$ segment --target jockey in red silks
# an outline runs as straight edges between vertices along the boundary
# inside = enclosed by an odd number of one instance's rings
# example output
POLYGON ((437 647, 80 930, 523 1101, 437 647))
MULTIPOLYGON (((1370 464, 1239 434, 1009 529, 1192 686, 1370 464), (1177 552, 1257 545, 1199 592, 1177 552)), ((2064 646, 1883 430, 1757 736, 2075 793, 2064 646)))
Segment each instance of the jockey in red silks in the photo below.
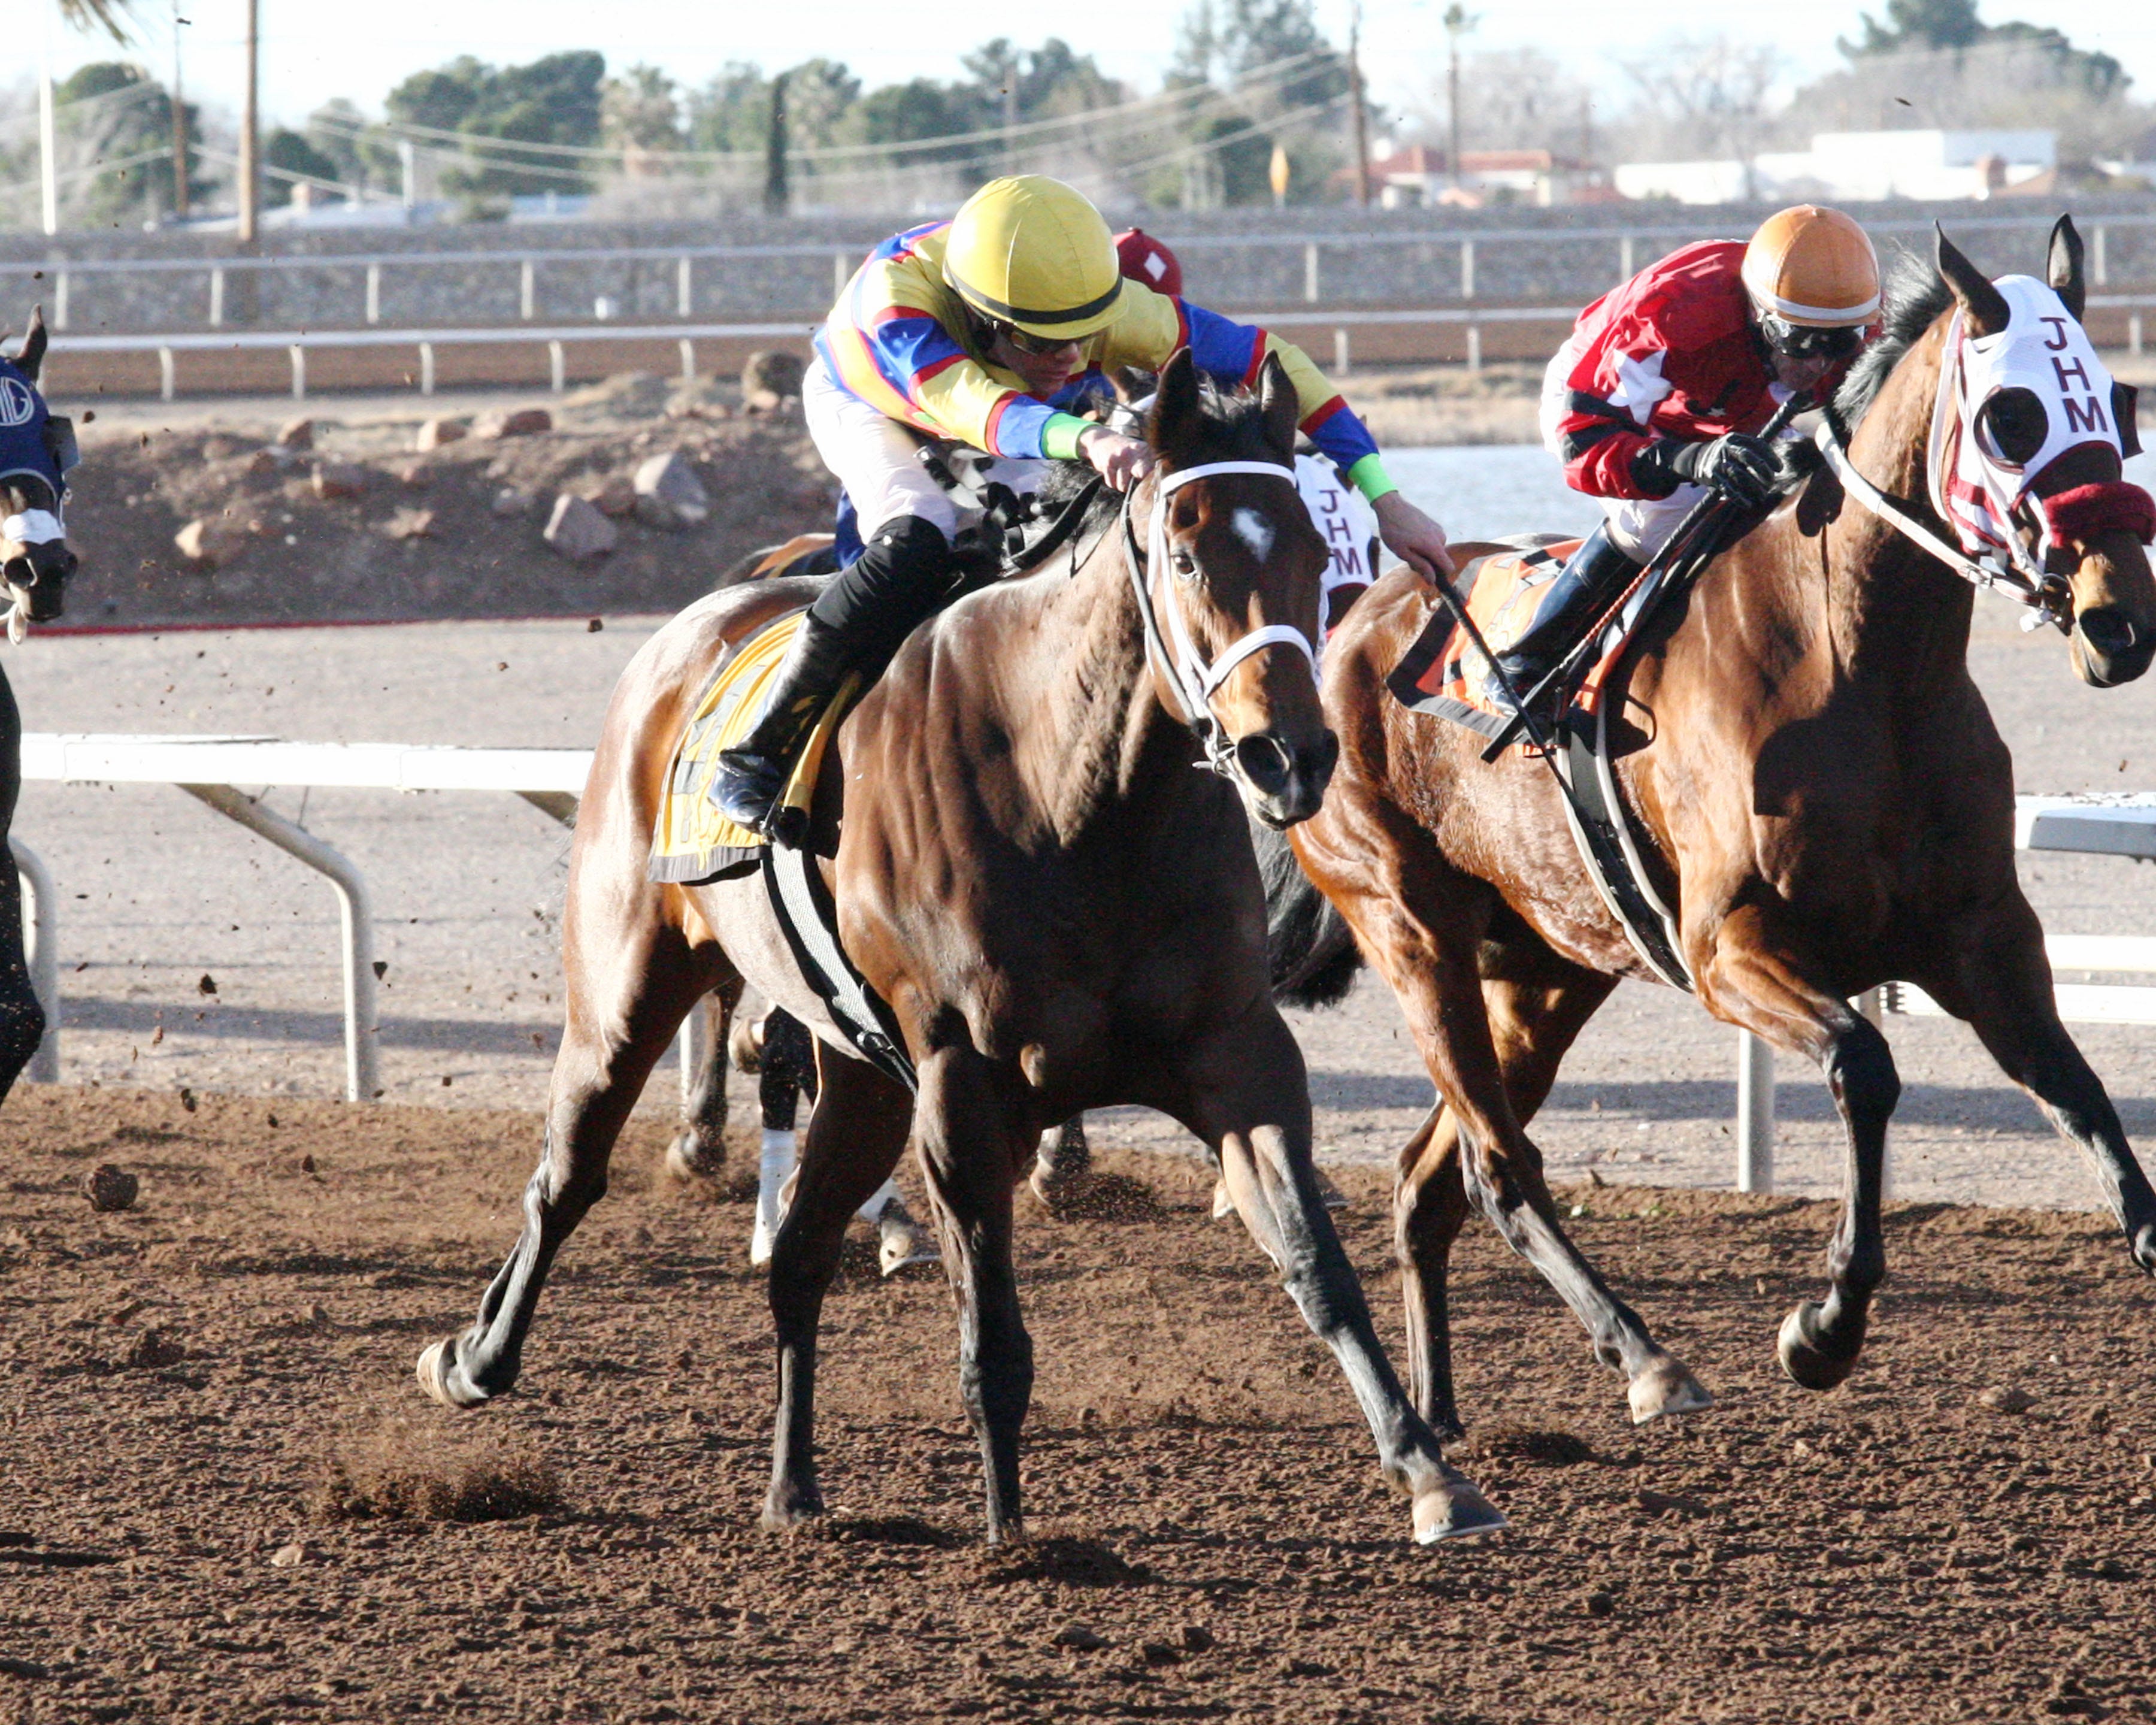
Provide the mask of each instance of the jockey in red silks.
POLYGON ((1755 434, 1794 392, 1828 393, 1876 329, 1881 295, 1876 256, 1860 225, 1840 212, 1804 204, 1773 215, 1748 243, 1712 240, 1681 247, 1587 307, 1546 372, 1540 415, 1544 445, 1563 462, 1568 484, 1601 501, 1605 520, 1571 557, 1529 632, 1497 656, 1514 689, 1525 693, 1573 646, 1580 627, 1612 601, 1710 489, 1754 509, 1769 501, 1780 470, 1773 451, 1755 434))
POLYGON ((957 508, 916 459, 921 437, 952 439, 1002 460, 1082 459, 1121 490, 1138 484, 1155 463, 1145 442, 1079 416, 1114 366, 1155 372, 1186 346, 1199 371, 1225 388, 1254 383, 1268 358, 1279 359, 1298 398, 1301 429, 1373 505, 1385 544, 1430 578, 1451 567, 1443 531, 1389 480, 1368 430, 1309 358, 1291 343, 1127 277, 1107 224, 1082 194, 1055 180, 1027 174, 989 182, 950 218, 908 230, 880 244, 849 283, 818 336, 802 393, 808 431, 855 509, 864 552, 823 590, 774 678, 775 691, 751 734, 721 753, 711 796, 723 814, 745 826, 762 828, 798 749, 829 697, 850 672, 873 681, 912 629, 942 603, 950 587, 957 508))

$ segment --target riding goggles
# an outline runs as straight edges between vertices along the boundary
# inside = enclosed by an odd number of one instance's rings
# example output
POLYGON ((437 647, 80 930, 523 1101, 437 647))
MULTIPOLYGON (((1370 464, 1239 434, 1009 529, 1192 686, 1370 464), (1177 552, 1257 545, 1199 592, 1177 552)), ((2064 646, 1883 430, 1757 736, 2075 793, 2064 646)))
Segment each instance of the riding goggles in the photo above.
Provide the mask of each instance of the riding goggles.
POLYGON ((1799 359, 1824 359, 1837 362, 1853 357, 1863 345, 1863 330, 1858 326, 1822 327, 1793 324, 1772 313, 1762 313, 1758 320, 1761 336, 1771 351, 1784 357, 1799 359))
POLYGON ((991 321, 989 326, 992 331, 1007 340, 1019 351, 1039 357, 1055 357, 1083 344, 1084 337, 1045 337, 1036 336, 1007 322, 991 321))

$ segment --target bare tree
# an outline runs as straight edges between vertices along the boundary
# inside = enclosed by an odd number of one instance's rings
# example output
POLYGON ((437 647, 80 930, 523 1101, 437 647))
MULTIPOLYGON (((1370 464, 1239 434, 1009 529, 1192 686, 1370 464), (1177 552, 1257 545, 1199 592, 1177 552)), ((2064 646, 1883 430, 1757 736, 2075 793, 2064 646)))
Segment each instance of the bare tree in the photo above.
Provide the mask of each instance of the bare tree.
POLYGON ((1717 34, 1708 38, 1668 38, 1649 54, 1621 63, 1637 97, 1623 127, 1629 156, 1647 160, 1750 158, 1783 135, 1782 121, 1769 110, 1769 97, 1785 64, 1782 54, 1770 45, 1717 34))

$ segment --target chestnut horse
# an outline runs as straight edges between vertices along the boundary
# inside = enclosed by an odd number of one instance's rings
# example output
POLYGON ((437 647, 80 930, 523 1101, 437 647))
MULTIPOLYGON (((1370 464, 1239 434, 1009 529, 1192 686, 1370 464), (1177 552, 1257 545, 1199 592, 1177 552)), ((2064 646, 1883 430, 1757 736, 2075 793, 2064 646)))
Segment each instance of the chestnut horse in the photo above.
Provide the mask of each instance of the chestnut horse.
MULTIPOLYGON (((2102 1086, 2059 1022, 2040 926, 2015 878, 2012 763, 1966 665, 1974 589, 1845 494, 1830 468, 1816 468, 1794 499, 1717 560, 1634 653, 1625 699, 1620 781, 1652 886, 1676 913, 1685 962, 1707 1012, 1822 1065, 1847 1131, 1845 1206, 1829 1252, 1830 1292, 1792 1311, 1778 1335, 1780 1363, 1799 1385, 1825 1389, 1852 1370, 1886 1263, 1879 1224, 1884 1136, 1900 1087, 1886 1040, 1849 999, 1891 978, 1914 983, 1972 1027, 1996 1060, 2092 1158, 2138 1263, 2156 1272, 2156 1202, 2102 1086)), ((1635 1420, 1705 1407, 1710 1399, 1566 1237, 1527 1128, 1571 1043, 1620 978, 1649 976, 1584 871, 1548 769, 1516 749, 1485 765, 1480 737, 1407 711, 1384 685, 1438 604, 1424 583, 1395 570, 1361 599, 1329 642, 1323 701, 1342 755, 1322 814, 1289 836, 1301 865, 1394 990, 1440 1099, 1400 1155, 1394 1213, 1416 1408, 1442 1434, 1459 1433, 1446 1334, 1446 1261, 1471 1197, 1510 1245, 1540 1270, 1589 1331, 1597 1358, 1627 1376, 1635 1420)), ((2004 324, 2005 297, 1940 235, 1937 264, 1897 282, 1884 334, 1840 391, 1836 409, 1855 470, 1939 533, 1926 497, 1927 453, 1949 316, 1958 306, 1974 336, 2004 324)), ((2110 687, 2141 675, 2156 647, 2156 586, 2137 531, 2095 524, 2042 553, 2071 607, 2073 665, 2086 683, 2110 687)), ((2115 450, 2084 444, 2036 476, 2041 497, 2121 479, 2115 450)), ((2083 302, 2079 242, 2062 221, 2051 243, 2049 282, 2076 320, 2083 302)), ((2003 444, 2018 434, 2003 410, 1985 433, 2003 444)))
POLYGON ((1250 398, 1207 396, 1186 352, 1165 368, 1147 434, 1162 465, 1102 517, 1088 549, 963 597, 916 631, 841 726, 823 765, 811 828, 849 955, 901 1025, 918 1092, 852 1054, 821 999, 803 982, 758 878, 685 887, 648 884, 645 865, 670 755, 694 703, 728 646, 814 592, 804 583, 759 582, 724 589, 685 611, 641 649, 616 689, 576 827, 564 927, 567 1024, 553 1076, 547 1149, 526 1190, 525 1229, 470 1329, 421 1355, 421 1387, 444 1404, 467 1407, 510 1389, 547 1266, 604 1187, 610 1147, 649 1070, 700 996, 744 981, 818 1032, 820 1090, 770 1270, 780 1402, 764 1524, 783 1528, 823 1511, 812 1446, 816 1330, 849 1216, 889 1175, 912 1132, 959 1316, 962 1395, 983 1448, 990 1540, 1021 1532, 1019 1452, 1034 1370, 1012 1264, 1013 1196, 1044 1127, 1089 1107, 1139 1103, 1183 1122, 1218 1158, 1241 1215, 1314 1331, 1333 1348, 1423 1540, 1502 1527, 1503 1519, 1445 1459, 1394 1373, 1314 1181, 1306 1077, 1298 1048, 1267 992, 1265 906, 1243 806, 1276 827, 1306 819, 1318 806, 1336 755, 1311 675, 1323 547, 1291 480, 1295 396, 1276 362, 1250 398), (1221 775, 1193 772, 1192 728, 1221 775))

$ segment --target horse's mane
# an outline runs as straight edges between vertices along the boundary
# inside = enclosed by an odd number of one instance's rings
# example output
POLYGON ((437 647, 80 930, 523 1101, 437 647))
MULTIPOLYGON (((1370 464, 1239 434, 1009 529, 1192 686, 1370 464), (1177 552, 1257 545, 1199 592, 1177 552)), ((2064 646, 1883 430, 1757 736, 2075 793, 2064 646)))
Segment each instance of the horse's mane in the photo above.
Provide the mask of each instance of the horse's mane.
MULTIPOLYGON (((1223 391, 1208 379, 1199 379, 1200 408, 1208 444, 1214 448, 1214 459, 1278 459, 1265 441, 1262 409, 1256 391, 1223 391)), ((1096 471, 1081 459, 1052 464, 1037 493, 1045 512, 1052 516, 1085 487, 1096 471)), ((1091 502, 1077 531, 1087 538, 1111 522, 1122 501, 1122 495, 1103 485, 1091 502)))
POLYGON ((1856 361, 1835 397, 1835 410, 1845 426, 1853 429, 1878 396, 1889 377, 1912 346, 1953 302, 1953 293, 1931 260, 1914 254, 1904 254, 1892 268, 1885 290, 1884 332, 1856 361))

